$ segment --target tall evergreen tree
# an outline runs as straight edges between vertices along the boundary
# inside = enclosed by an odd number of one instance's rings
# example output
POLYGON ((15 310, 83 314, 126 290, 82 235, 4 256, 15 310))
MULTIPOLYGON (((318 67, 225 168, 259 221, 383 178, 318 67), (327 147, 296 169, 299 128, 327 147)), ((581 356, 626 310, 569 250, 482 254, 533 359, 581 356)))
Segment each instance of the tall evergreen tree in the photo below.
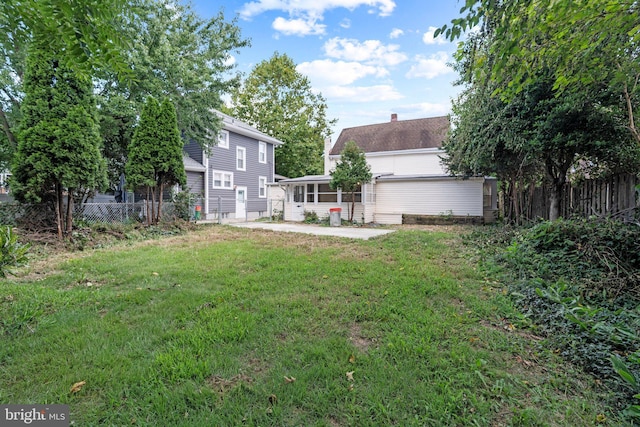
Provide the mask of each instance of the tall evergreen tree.
POLYGON ((168 186, 176 184, 186 185, 186 176, 182 159, 182 151, 183 143, 178 129, 175 108, 171 102, 165 98, 161 106, 156 99, 150 96, 146 102, 129 148, 128 158, 125 169, 128 184, 131 189, 145 188, 147 196, 147 224, 156 223, 160 220, 163 190, 168 186))
POLYGON ((101 155, 101 139, 97 122, 97 113, 90 79, 77 74, 64 66, 61 53, 33 43, 29 49, 24 82, 25 98, 21 108, 22 120, 18 137, 18 147, 12 169, 12 191, 17 200, 24 202, 53 202, 55 206, 57 228, 59 237, 71 231, 73 226, 73 197, 84 190, 104 187, 106 180, 106 164, 101 155), (67 200, 65 213, 65 195, 67 200))
POLYGON ((168 98, 164 98, 159 110, 158 123, 159 131, 158 150, 156 155, 157 167, 156 183, 158 187, 159 200, 156 221, 160 219, 161 213, 162 195, 166 187, 178 184, 182 186, 186 186, 186 173, 184 167, 182 150, 184 144, 179 132, 175 106, 168 98))
MULTIPOLYGON (((158 131, 157 128, 157 120, 159 113, 159 105, 156 99, 150 96, 146 101, 140 116, 140 119, 128 148, 128 155, 127 162, 125 166, 125 174, 128 187, 132 190, 143 188, 146 194, 147 212, 152 212, 154 209, 150 205, 150 201, 155 201, 155 171, 153 165, 154 146, 157 140, 158 131)), ((147 214, 147 224, 150 225, 152 220, 151 215, 147 214)))

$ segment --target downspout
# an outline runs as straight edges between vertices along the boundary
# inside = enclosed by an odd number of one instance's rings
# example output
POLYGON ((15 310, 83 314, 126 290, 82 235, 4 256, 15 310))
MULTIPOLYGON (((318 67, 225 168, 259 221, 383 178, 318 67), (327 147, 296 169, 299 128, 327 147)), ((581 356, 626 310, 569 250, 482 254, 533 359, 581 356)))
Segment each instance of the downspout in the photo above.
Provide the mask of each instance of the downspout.
POLYGON ((204 214, 203 219, 207 219, 209 214, 209 166, 208 168, 209 159, 206 153, 203 149, 203 165, 205 166, 204 177, 204 214))

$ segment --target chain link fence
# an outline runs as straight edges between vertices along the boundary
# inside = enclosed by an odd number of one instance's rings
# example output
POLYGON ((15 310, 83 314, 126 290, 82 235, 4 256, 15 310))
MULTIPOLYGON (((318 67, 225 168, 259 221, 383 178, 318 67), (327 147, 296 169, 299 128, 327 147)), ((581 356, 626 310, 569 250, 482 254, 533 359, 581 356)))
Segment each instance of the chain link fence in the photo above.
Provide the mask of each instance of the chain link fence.
MULTIPOLYGON (((78 204, 74 206, 74 223, 78 224, 115 223, 141 222, 146 219, 147 211, 147 205, 145 201, 135 203, 90 203, 78 204)), ((40 230, 49 228, 55 225, 55 212, 52 204, 36 204, 0 203, 0 224, 5 225, 19 226, 27 229, 40 230)), ((195 206, 166 202, 162 202, 162 219, 169 221, 180 219, 189 220, 194 218, 195 212, 195 206)))

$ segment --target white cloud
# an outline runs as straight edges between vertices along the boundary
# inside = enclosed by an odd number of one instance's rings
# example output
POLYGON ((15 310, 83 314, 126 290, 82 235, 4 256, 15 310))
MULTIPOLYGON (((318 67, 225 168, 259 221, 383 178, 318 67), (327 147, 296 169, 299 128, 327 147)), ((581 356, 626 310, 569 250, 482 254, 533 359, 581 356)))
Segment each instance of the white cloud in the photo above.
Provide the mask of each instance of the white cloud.
POLYGON ((359 79, 369 76, 380 77, 384 77, 388 75, 388 71, 384 68, 361 64, 357 62, 352 62, 325 60, 317 60, 309 62, 303 62, 296 67, 297 71, 306 76, 317 86, 323 87, 329 85, 348 85, 359 79))
POLYGON ((325 33, 326 25, 318 24, 316 20, 312 19, 305 20, 303 19, 286 19, 281 17, 277 17, 272 24, 272 26, 275 30, 287 35, 307 36, 308 35, 320 35, 325 33))
POLYGON ((396 65, 407 60, 407 56, 403 53, 398 51, 399 45, 384 45, 378 40, 367 40, 363 42, 354 39, 332 38, 326 42, 323 48, 327 56, 338 59, 343 59, 349 61, 358 61, 370 64, 388 66, 396 65))
POLYGON ((415 63, 410 69, 406 75, 407 78, 422 78, 431 79, 441 75, 447 74, 453 71, 447 64, 449 57, 445 52, 438 52, 428 57, 421 55, 416 55, 414 58, 415 63))
POLYGON ((448 42, 441 34, 436 37, 434 37, 435 32, 437 29, 437 27, 430 26, 427 32, 423 34, 423 35, 422 39, 425 44, 430 45, 440 45, 447 44, 448 42))
POLYGON ((223 64, 226 66, 234 66, 237 62, 236 57, 232 55, 228 55, 226 59, 224 60, 223 64))
POLYGON ((251 2, 245 3, 240 10, 240 16, 245 19, 249 19, 266 11, 277 10, 286 12, 291 16, 295 16, 304 15, 308 13, 322 15, 325 11, 338 8, 345 8, 351 10, 361 6, 367 6, 374 9, 381 16, 389 16, 394 10, 396 5, 393 0, 257 0, 251 2))
POLYGON ((404 31, 400 29, 396 28, 394 28, 391 32, 389 36, 391 39, 395 39, 398 38, 404 34, 404 31))
POLYGON ((323 89, 322 92, 323 96, 334 101, 339 101, 339 100, 359 103, 395 100, 403 98, 403 95, 396 90, 392 85, 375 85, 373 86, 329 86, 323 89))
POLYGON ((347 29, 351 27, 351 20, 346 18, 341 21, 340 26, 345 29, 347 29))

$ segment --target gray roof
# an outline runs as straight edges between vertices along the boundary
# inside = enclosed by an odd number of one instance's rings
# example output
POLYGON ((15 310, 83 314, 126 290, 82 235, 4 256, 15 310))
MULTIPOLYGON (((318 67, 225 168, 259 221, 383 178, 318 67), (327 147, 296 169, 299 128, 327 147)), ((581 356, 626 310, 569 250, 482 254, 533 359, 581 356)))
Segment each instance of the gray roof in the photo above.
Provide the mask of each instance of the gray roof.
POLYGON ((183 162, 185 170, 186 171, 199 172, 203 172, 206 170, 205 166, 201 164, 187 155, 187 154, 183 152, 183 162))
POLYGON ((327 182, 331 180, 331 175, 308 175, 310 176, 306 176, 295 178, 291 178, 280 180, 281 183, 285 183, 308 182, 327 182))
POLYGON ((450 126, 449 120, 447 116, 409 120, 393 120, 389 122, 343 129, 330 152, 331 155, 339 155, 348 141, 352 140, 366 153, 441 147, 450 126))
POLYGON ((223 127, 225 129, 243 135, 278 146, 285 143, 276 138, 270 136, 260 131, 256 128, 242 121, 217 110, 214 110, 217 115, 221 118, 223 127))

